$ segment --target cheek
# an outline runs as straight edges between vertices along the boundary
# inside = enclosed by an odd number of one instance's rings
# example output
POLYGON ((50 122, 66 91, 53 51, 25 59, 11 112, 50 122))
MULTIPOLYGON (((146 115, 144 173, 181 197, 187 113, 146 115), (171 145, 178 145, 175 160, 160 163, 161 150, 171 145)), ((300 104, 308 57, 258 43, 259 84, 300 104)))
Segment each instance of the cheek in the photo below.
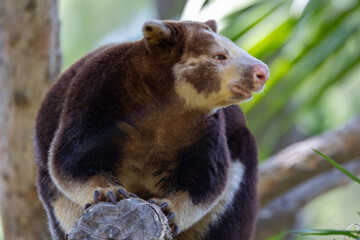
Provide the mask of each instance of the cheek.
POLYGON ((175 86, 177 94, 186 101, 187 105, 197 107, 199 106, 216 107, 228 105, 231 94, 229 87, 229 83, 237 79, 236 68, 234 65, 218 62, 214 63, 213 61, 202 61, 198 59, 196 63, 194 60, 180 64, 178 64, 174 69, 174 74, 176 78, 176 82, 175 86))
POLYGON ((197 59, 197 62, 193 61, 180 65, 176 67, 174 72, 177 79, 178 83, 186 83, 191 84, 198 94, 202 94, 207 96, 213 93, 219 92, 221 88, 221 76, 219 72, 218 66, 210 61, 201 59, 197 59))
POLYGON ((196 107, 204 105, 205 102, 207 102, 207 99, 205 95, 203 94, 199 94, 197 90, 193 85, 187 82, 180 82, 175 85, 175 90, 178 96, 185 101, 186 105, 192 107, 196 107))
POLYGON ((231 62, 229 62, 227 63, 222 65, 218 67, 220 77, 220 81, 222 85, 226 85, 226 86, 231 83, 231 82, 240 80, 237 67, 235 64, 231 64, 231 62))
POLYGON ((207 62, 199 64, 190 71, 187 72, 184 77, 185 77, 185 81, 193 85, 196 90, 197 90, 198 94, 204 94, 207 96, 213 93, 219 92, 221 87, 221 78, 218 73, 218 67, 215 65, 207 62))

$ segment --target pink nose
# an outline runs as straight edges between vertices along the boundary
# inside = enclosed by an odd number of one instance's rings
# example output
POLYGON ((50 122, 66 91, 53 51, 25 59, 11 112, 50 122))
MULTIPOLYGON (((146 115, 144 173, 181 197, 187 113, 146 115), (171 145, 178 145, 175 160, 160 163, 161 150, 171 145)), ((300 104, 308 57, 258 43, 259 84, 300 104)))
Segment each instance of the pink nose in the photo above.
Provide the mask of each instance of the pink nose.
POLYGON ((261 81, 259 82, 265 83, 268 79, 269 75, 269 71, 266 65, 262 64, 255 64, 257 65, 253 65, 253 79, 256 83, 256 81, 261 81))

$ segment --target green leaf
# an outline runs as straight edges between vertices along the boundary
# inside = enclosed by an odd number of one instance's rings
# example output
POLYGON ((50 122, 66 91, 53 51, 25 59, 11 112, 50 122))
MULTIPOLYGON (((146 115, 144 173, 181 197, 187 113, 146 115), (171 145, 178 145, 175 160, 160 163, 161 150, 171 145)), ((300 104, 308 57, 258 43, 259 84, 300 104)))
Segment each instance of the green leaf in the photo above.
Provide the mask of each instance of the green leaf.
POLYGON ((252 29, 260 22, 267 18, 271 14, 283 4, 287 1, 281 0, 276 0, 274 1, 269 1, 261 3, 256 3, 244 9, 241 9, 224 18, 224 21, 227 22, 226 26, 221 32, 221 34, 226 36, 233 41, 235 41, 240 38, 243 34, 252 29))
POLYGON ((211 0, 205 0, 201 8, 202 9, 211 2, 209 1, 211 0))
POLYGON ((282 231, 270 237, 266 238, 266 240, 279 240, 284 239, 285 235, 286 237, 287 232, 286 231, 282 231))
POLYGON ((350 172, 348 171, 339 164, 334 160, 318 151, 314 149, 311 149, 315 152, 327 160, 328 162, 341 171, 350 178, 356 182, 360 184, 360 179, 358 178, 350 172))
POLYGON ((322 236, 337 235, 348 236, 354 238, 354 239, 358 239, 358 236, 354 235, 360 233, 360 231, 355 231, 337 230, 331 230, 323 229, 325 230, 313 229, 303 229, 301 230, 295 230, 289 231, 289 233, 294 234, 305 235, 303 236, 312 235, 318 235, 322 236))

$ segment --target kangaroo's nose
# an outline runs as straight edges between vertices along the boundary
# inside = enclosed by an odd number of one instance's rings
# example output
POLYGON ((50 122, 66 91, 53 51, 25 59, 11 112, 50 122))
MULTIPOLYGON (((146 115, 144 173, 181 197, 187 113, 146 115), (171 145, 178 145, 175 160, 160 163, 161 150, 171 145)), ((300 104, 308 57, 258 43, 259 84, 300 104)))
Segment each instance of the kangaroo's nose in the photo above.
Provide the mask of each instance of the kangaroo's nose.
POLYGON ((253 65, 253 79, 255 82, 259 81, 263 83, 263 84, 268 80, 269 74, 269 70, 267 66, 263 64, 257 64, 253 65))

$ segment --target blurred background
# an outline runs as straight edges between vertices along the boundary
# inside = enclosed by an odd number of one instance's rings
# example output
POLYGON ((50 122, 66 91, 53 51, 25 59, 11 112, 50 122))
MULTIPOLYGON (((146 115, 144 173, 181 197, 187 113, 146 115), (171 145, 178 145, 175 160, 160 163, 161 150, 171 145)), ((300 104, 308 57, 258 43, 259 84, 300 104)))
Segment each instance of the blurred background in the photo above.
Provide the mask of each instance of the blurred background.
MULTIPOLYGON (((254 97, 251 101, 241 104, 247 118, 248 125, 256 136, 259 146, 260 161, 263 161, 285 147, 293 143, 341 126, 360 112, 360 2, 356 0, 266 0, 262 1, 248 0, 138 0, 127 1, 107 0, 59 0, 59 11, 61 24, 60 39, 63 63, 62 70, 67 68, 86 53, 102 45, 113 42, 133 41, 141 38, 141 30, 144 22, 151 19, 195 20, 204 21, 211 19, 217 20, 220 33, 226 36, 252 55, 268 64, 271 74, 265 90, 254 97)), ((345 229, 351 225, 360 221, 360 217, 357 213, 360 209, 360 188, 353 183, 346 187, 332 191, 312 201, 301 212, 303 228, 345 229)), ((306 239, 329 239, 329 237, 310 237, 306 239)), ((281 239, 284 237, 274 237, 270 239, 281 239)), ((340 237, 333 239, 344 239, 340 237)))

